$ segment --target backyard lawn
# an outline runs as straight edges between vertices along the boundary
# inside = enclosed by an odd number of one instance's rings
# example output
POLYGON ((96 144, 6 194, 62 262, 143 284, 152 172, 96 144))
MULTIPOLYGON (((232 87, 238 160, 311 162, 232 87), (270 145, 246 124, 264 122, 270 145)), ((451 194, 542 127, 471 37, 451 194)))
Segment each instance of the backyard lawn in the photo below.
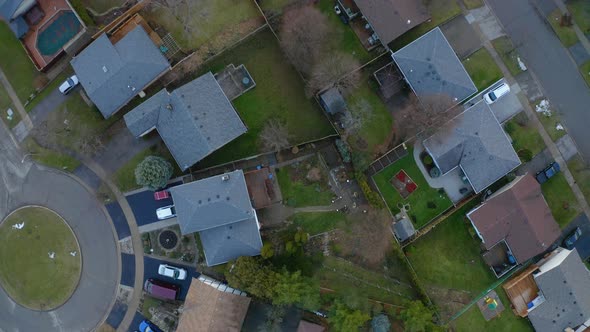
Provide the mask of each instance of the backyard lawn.
POLYGON ((135 177, 135 167, 148 156, 159 156, 165 159, 172 164, 173 168, 174 168, 173 177, 182 175, 182 173, 174 159, 164 144, 161 142, 139 153, 132 158, 124 165, 115 172, 112 176, 113 181, 121 192, 125 193, 140 187, 136 182, 135 177))
POLYGON ((391 49, 395 51, 410 43, 435 27, 461 14, 461 9, 456 0, 421 0, 426 7, 431 16, 431 20, 422 23, 398 38, 391 43, 391 49))
POLYGON ((475 52, 462 62, 465 68, 478 89, 478 91, 481 91, 502 78, 502 73, 492 57, 486 49, 482 47, 482 48, 475 52))
POLYGON ((495 290, 505 308, 503 312, 498 317, 486 322, 476 303, 466 312, 451 323, 451 324, 457 332, 464 332, 473 331, 473 327, 477 326, 478 331, 485 332, 507 331, 514 332, 533 332, 534 330, 529 321, 514 314, 510 308, 510 303, 502 287, 498 286, 495 290))
POLYGON ((372 90, 369 80, 369 75, 364 75, 365 82, 355 89, 350 95, 346 97, 346 101, 350 110, 353 115, 361 119, 361 127, 357 130, 356 135, 350 137, 349 142, 354 148, 366 151, 372 154, 377 153, 376 148, 380 145, 387 143, 386 141, 392 131, 393 119, 390 112, 375 91, 372 90))
POLYGON ((332 200, 335 195, 328 186, 328 175, 326 171, 320 163, 317 157, 313 157, 303 161, 277 169, 277 176, 284 204, 294 207, 313 206, 321 206, 330 205, 332 200))
POLYGON ((548 15, 547 19, 560 40, 564 46, 568 47, 572 46, 578 42, 579 40, 575 32, 572 27, 562 26, 560 24, 562 14, 559 8, 558 8, 548 15))
POLYGON ((452 206, 452 203, 445 193, 430 187, 415 162, 412 149, 408 149, 408 155, 389 166, 377 174, 372 177, 390 209, 394 214, 399 212, 398 204, 410 204, 410 210, 408 213, 417 229, 426 224, 434 218, 452 206), (393 186, 390 181, 400 170, 404 170, 417 186, 417 189, 410 194, 406 199, 403 199, 399 192, 393 186))
POLYGON ((256 83, 256 87, 233 101, 235 107, 248 128, 248 132, 212 154, 197 166, 215 165, 255 155, 266 151, 258 145, 258 136, 267 121, 274 118, 284 122, 291 137, 290 142, 294 144, 298 144, 328 136, 334 134, 334 130, 316 102, 312 99, 307 98, 304 93, 304 85, 300 77, 284 56, 275 38, 269 30, 265 29, 234 48, 225 52, 206 65, 201 74, 207 71, 217 72, 229 64, 244 64, 256 83))
POLYGON ((518 54, 510 38, 506 36, 503 36, 498 38, 491 41, 492 44, 497 53, 499 54, 510 73, 514 76, 522 72, 518 62, 518 54))
POLYGON ((586 0, 568 0, 566 3, 567 7, 573 18, 575 22, 584 33, 590 33, 590 2, 586 0))
POLYGON ((37 71, 32 62, 29 58, 20 42, 4 22, 0 21, 0 50, 0 69, 4 72, 20 100, 23 104, 34 91, 33 82, 34 77, 37 75, 37 71))
POLYGON ((302 229, 311 235, 314 235, 329 231, 339 227, 346 226, 347 220, 345 213, 334 211, 330 211, 328 212, 303 212, 297 213, 291 217, 294 226, 303 228, 302 229))
POLYGON ((543 194, 548 204, 555 219, 561 228, 564 228, 571 220, 577 216, 580 211, 576 198, 563 173, 559 173, 543 184, 541 186, 543 194))
POLYGON ((43 165, 54 168, 66 171, 72 171, 76 169, 80 164, 80 162, 74 158, 68 155, 64 154, 45 148, 39 145, 32 137, 29 137, 24 141, 22 146, 26 152, 30 154, 31 158, 36 162, 43 165))
POLYGON ((585 197, 587 202, 590 202, 590 166, 578 155, 572 159, 568 163, 568 168, 572 173, 574 178, 585 197))
POLYGON ((182 48, 186 50, 198 48, 215 38, 218 35, 224 35, 222 39, 226 39, 228 47, 233 40, 237 41, 240 37, 254 30, 240 31, 240 24, 245 22, 254 21, 254 28, 262 25, 261 14, 252 1, 218 0, 215 1, 188 1, 187 4, 191 4, 189 8, 185 6, 180 7, 179 13, 176 12, 176 6, 169 8, 159 6, 157 9, 146 13, 146 16, 158 23, 167 31, 172 35, 182 48), (188 23, 183 23, 182 19, 186 11, 190 11, 188 23))
MULTIPOLYGON (((530 157, 534 156, 543 150, 545 147, 543 140, 537 129, 532 125, 524 112, 521 112, 512 119, 507 122, 504 126, 507 133, 512 139, 512 143, 515 150, 522 159, 523 159, 524 155, 523 151, 527 150, 531 151, 530 157)), ((529 160, 523 160, 525 162, 529 160)))

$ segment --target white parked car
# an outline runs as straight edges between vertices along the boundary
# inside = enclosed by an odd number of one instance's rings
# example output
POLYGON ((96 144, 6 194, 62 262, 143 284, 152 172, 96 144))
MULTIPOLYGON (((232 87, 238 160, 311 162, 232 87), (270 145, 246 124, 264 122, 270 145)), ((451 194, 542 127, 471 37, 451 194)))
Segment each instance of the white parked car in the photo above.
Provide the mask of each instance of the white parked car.
POLYGON ((176 216, 176 213, 174 205, 168 205, 170 206, 161 207, 156 210, 156 212, 158 220, 163 220, 171 218, 176 216))
POLYGON ((159 275, 165 276, 173 279, 180 280, 185 280, 187 276, 187 271, 184 269, 172 266, 165 264, 160 264, 158 270, 159 275))
POLYGON ((59 86, 59 90, 63 95, 67 94, 75 87, 79 84, 79 81, 76 75, 74 75, 70 77, 59 86))
POLYGON ((502 83, 502 84, 492 90, 484 95, 484 100, 485 100, 487 104, 491 104, 495 102, 496 100, 510 92, 510 88, 507 83, 502 83))

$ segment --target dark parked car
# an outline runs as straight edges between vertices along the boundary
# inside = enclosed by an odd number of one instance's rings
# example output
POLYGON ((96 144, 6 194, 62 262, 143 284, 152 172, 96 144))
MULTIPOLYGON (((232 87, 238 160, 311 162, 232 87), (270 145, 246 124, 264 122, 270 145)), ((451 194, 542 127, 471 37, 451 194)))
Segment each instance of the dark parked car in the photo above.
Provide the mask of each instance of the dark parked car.
POLYGON ((139 331, 142 332, 162 332, 162 330, 155 325, 155 324, 148 320, 145 320, 141 322, 139 326, 139 331))
POLYGON ((537 181, 541 184, 545 183, 548 180, 555 175, 560 172, 560 167, 558 163, 556 162, 552 162, 543 170, 537 173, 536 176, 537 181))
POLYGON ((578 227, 573 231, 564 239, 563 243, 563 247, 564 247, 569 250, 573 249, 575 246, 576 241, 579 239, 582 234, 582 230, 578 227))

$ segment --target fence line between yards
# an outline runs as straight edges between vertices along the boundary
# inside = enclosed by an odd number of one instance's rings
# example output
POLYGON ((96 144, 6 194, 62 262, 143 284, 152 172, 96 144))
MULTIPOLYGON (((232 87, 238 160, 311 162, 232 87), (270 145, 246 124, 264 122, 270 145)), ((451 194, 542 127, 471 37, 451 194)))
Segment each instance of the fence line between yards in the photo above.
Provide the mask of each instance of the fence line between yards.
MULTIPOLYGON (((368 301, 380 304, 398 308, 404 309, 407 307, 398 305, 380 301, 369 298, 368 297, 368 301)), ((336 293, 336 291, 332 289, 325 287, 320 287, 320 291, 322 291, 330 293, 336 293)))

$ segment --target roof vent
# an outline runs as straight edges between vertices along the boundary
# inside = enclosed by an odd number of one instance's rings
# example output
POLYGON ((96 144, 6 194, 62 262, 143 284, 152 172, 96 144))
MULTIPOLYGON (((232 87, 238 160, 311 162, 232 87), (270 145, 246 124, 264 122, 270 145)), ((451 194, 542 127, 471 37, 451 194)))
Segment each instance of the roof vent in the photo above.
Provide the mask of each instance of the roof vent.
POLYGON ((411 24, 411 20, 408 19, 407 22, 408 25, 411 24))
POLYGON ((166 106, 166 110, 167 109, 171 111, 173 110, 173 108, 172 104, 167 104, 166 106))
POLYGON ((108 68, 106 66, 102 66, 102 69, 104 73, 107 73, 108 72, 108 68))
POLYGON ((225 181, 229 181, 230 177, 230 175, 228 174, 224 174, 223 176, 222 174, 221 180, 225 182, 225 181))

